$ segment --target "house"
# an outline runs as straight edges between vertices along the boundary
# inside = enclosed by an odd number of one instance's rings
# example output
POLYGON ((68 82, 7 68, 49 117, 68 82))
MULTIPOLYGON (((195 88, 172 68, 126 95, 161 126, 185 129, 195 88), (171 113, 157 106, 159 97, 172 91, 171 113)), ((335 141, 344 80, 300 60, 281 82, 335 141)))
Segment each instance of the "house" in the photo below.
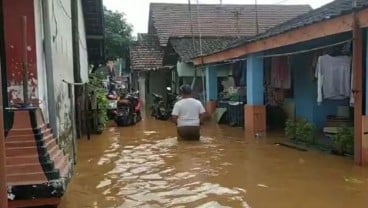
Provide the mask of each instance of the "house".
POLYGON ((274 27, 265 32, 251 38, 243 39, 234 43, 227 48, 204 56, 193 58, 194 65, 204 67, 212 73, 216 73, 216 64, 227 64, 243 62, 244 66, 243 71, 246 76, 241 78, 246 84, 246 104, 244 108, 246 134, 252 137, 267 132, 266 119, 270 113, 265 107, 273 104, 274 98, 268 98, 279 91, 286 92, 292 96, 285 96, 279 100, 277 105, 291 105, 291 114, 298 119, 304 119, 316 126, 319 131, 325 134, 331 134, 331 129, 345 125, 354 125, 354 159, 357 165, 368 165, 368 145, 366 141, 368 105, 367 98, 367 54, 368 0, 357 0, 354 8, 350 0, 335 0, 327 5, 299 16, 274 27), (347 79, 346 86, 340 78, 337 83, 332 79, 339 73, 325 74, 321 80, 321 68, 330 67, 334 70, 338 70, 347 73, 341 78, 347 79), (325 90, 323 82, 334 83, 339 87, 344 86, 345 91, 338 96, 325 90), (271 77, 281 69, 285 72, 289 78, 282 77, 283 83, 274 83, 281 81, 280 77, 271 77), (272 89, 272 94, 263 84, 269 82, 272 89), (353 111, 353 115, 349 115, 349 108, 353 111), (327 59, 334 60, 326 64, 327 59), (337 64, 336 60, 343 61, 337 64), (284 66, 280 68, 281 62, 284 66))
MULTIPOLYGON (((180 4, 150 3, 148 35, 152 41, 148 47, 143 49, 144 44, 139 42, 146 41, 139 37, 137 41, 131 48, 131 69, 140 82, 140 89, 143 100, 147 100, 147 104, 151 102, 151 93, 157 93, 165 95, 165 88, 169 85, 177 89, 179 85, 185 83, 192 84, 198 98, 204 100, 203 87, 205 84, 203 81, 203 72, 194 69, 190 59, 196 55, 208 53, 214 49, 219 50, 225 47, 233 40, 240 37, 249 37, 266 30, 274 26, 306 12, 310 11, 310 6, 304 5, 257 5, 222 5, 208 4, 194 5, 180 4), (135 55, 140 53, 137 51, 150 51, 156 53, 151 57, 146 57, 135 55), (147 62, 147 60, 152 60, 156 65, 144 67, 138 64, 147 62), (160 73, 167 74, 165 79, 160 73), (162 68, 165 69, 163 73, 162 68)), ((224 69, 224 77, 230 73, 230 69, 224 69)))
POLYGON ((57 204, 71 178, 76 160, 76 126, 75 115, 74 82, 86 83, 88 79, 88 56, 85 25, 82 0, 75 1, 63 0, 36 0, 32 1, 14 0, 2 0, 1 5, 2 12, 1 21, 1 61, 2 89, 4 112, 4 128, 0 129, 5 132, 5 144, 1 143, 0 152, 0 162, 5 162, 5 172, 8 197, 1 195, 1 208, 9 198, 9 207, 26 207, 52 205, 57 204))
POLYGON ((131 46, 130 50, 131 64, 131 70, 135 71, 132 75, 135 83, 133 81, 133 88, 138 88, 140 93, 140 97, 143 104, 148 104, 147 102, 150 97, 148 93, 153 92, 162 93, 162 88, 165 88, 166 85, 170 85, 170 81, 166 79, 171 72, 169 68, 162 65, 162 58, 164 54, 163 48, 160 46, 156 35, 152 34, 138 34, 138 40, 131 46))

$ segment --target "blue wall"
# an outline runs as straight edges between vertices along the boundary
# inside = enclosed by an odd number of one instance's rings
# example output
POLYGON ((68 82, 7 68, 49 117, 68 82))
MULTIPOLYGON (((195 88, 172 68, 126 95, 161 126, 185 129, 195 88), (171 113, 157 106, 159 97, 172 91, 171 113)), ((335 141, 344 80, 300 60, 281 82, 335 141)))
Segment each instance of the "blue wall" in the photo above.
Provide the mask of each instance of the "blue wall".
POLYGON ((259 57, 255 55, 250 55, 247 59, 246 75, 247 93, 247 104, 250 105, 264 105, 264 95, 263 76, 263 69, 264 71, 263 62, 263 58, 259 57))
POLYGON ((217 99, 217 72, 215 67, 211 66, 207 66, 205 70, 206 88, 207 93, 206 94, 206 100, 209 101, 216 101, 217 99))
POLYGON ((338 106, 345 106, 349 105, 349 99, 343 100, 323 100, 322 104, 320 105, 317 104, 317 81, 314 77, 314 70, 311 65, 310 58, 308 58, 306 54, 302 54, 293 57, 292 64, 294 87, 294 96, 296 112, 296 118, 304 118, 313 123, 320 129, 324 127, 326 120, 327 115, 336 115, 338 106))

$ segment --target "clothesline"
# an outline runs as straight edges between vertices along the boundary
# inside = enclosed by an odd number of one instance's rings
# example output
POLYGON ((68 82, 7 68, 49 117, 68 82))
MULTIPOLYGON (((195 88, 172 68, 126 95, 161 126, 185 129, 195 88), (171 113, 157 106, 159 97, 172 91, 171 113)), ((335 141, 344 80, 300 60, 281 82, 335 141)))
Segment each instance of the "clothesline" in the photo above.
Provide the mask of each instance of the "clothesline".
MULTIPOLYGON (((353 40, 352 39, 348 39, 343 41, 327 45, 316 47, 310 49, 294 51, 295 52, 283 53, 269 55, 259 56, 259 58, 265 58, 276 57, 294 55, 301 54, 323 49, 328 48, 335 46, 341 45, 349 42, 353 40)), ((247 58, 239 58, 241 59, 236 59, 228 60, 224 63, 214 64, 209 64, 209 66, 220 66, 232 64, 236 62, 247 60, 247 58)), ((198 68, 204 68, 202 67, 204 66, 200 67, 198 68)))

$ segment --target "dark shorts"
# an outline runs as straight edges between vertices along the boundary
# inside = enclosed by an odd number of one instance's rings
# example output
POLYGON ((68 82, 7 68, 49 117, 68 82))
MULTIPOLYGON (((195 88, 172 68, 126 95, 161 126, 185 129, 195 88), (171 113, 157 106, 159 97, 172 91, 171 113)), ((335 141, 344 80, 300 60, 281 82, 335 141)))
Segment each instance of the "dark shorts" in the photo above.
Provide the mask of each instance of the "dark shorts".
POLYGON ((177 127, 178 139, 185 140, 199 140, 200 138, 200 127, 198 126, 180 126, 182 127, 177 127))

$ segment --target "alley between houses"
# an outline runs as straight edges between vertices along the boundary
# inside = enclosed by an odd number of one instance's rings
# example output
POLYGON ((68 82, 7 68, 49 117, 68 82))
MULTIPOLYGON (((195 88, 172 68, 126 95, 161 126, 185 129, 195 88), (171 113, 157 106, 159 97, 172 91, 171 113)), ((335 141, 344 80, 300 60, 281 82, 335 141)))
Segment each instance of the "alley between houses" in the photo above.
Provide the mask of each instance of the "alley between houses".
POLYGON ((311 150, 301 151, 277 145, 274 143, 283 139, 283 134, 271 133, 266 138, 250 139, 244 139, 243 129, 206 123, 203 127, 201 142, 195 142, 177 141, 175 129, 171 122, 146 119, 132 127, 119 128, 112 126, 101 135, 92 137, 91 140, 83 139, 79 141, 79 154, 75 174, 59 208, 74 208, 89 207, 93 208, 126 207, 212 207, 293 208, 307 208, 311 207, 336 208, 344 207, 365 208, 368 203, 368 170, 354 165, 351 159, 311 150))

